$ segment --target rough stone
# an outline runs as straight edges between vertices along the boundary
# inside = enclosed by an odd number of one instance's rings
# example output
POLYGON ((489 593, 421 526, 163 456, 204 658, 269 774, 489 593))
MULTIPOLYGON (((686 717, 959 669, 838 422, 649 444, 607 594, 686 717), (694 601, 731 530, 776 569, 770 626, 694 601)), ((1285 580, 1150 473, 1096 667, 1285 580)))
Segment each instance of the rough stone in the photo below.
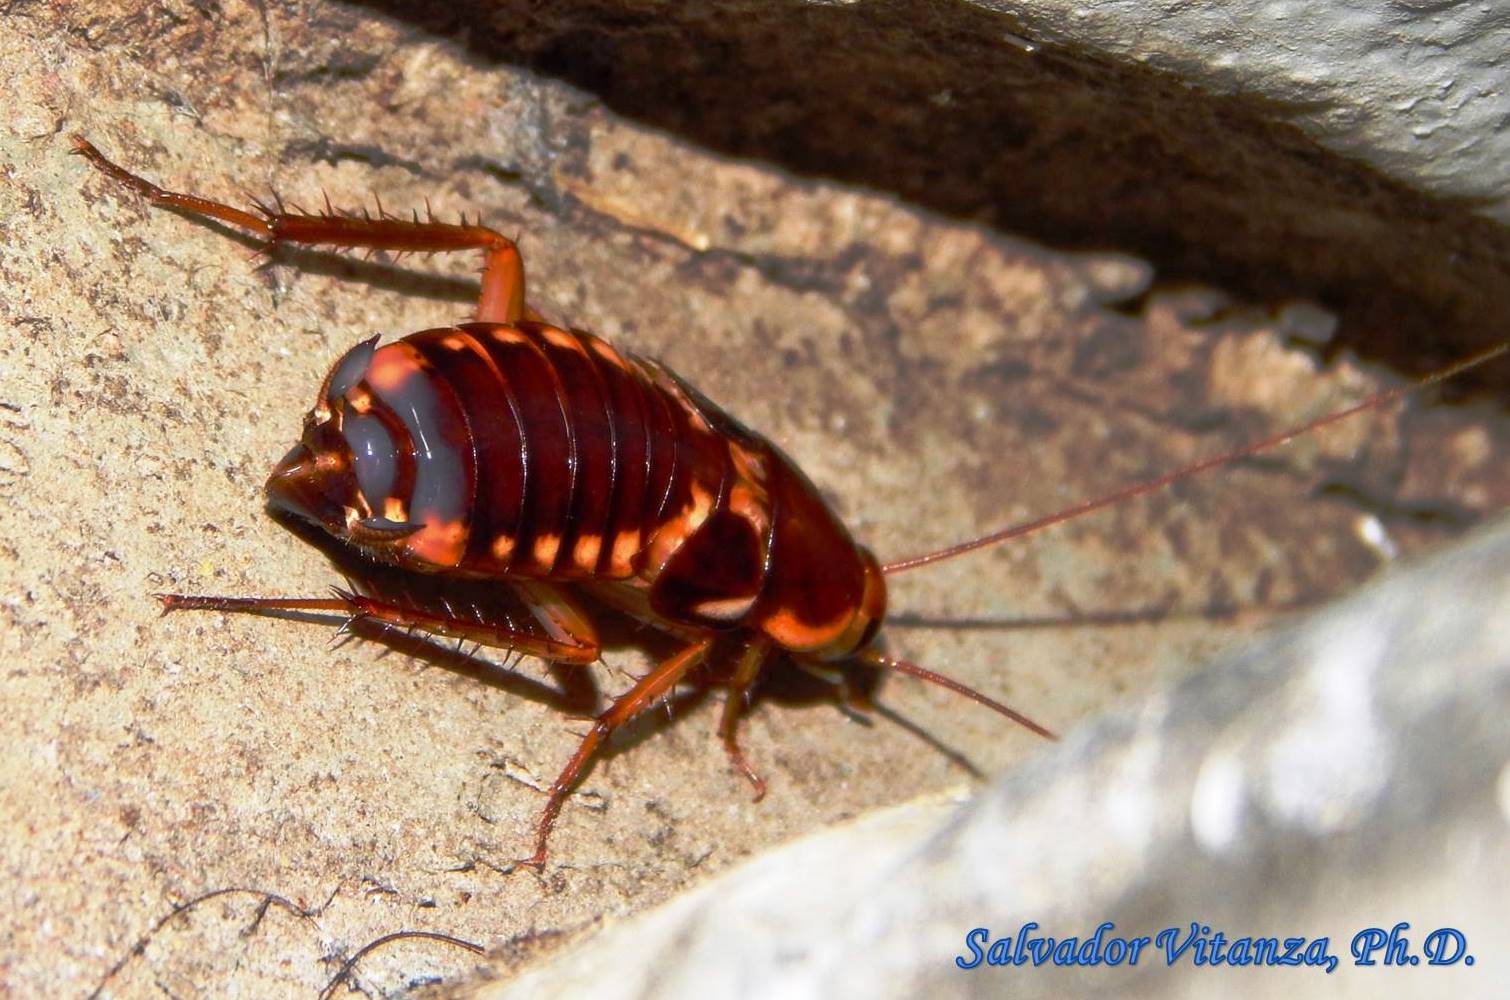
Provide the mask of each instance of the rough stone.
MULTIPOLYGON (((556 0, 370 0, 368 5, 461 40, 478 57, 530 65, 590 89, 615 110, 727 153, 780 164, 800 173, 878 188, 925 206, 1065 248, 1124 250, 1147 257, 1165 281, 1196 279, 1257 299, 1312 298, 1340 314, 1339 344, 1420 371, 1427 343, 1454 354, 1498 338, 1510 325, 1510 157, 1510 96, 1503 56, 1510 33, 1510 8, 1480 0, 1421 4, 1262 0, 1201 4, 1131 0, 869 0, 863 4, 789 0, 556 0)), ((1510 381, 1482 372, 1483 384, 1510 391, 1510 381)))
MULTIPOLYGON (((515 676, 446 657, 389 656, 366 642, 332 649, 316 625, 199 615, 158 618, 152 592, 311 593, 337 582, 324 559, 261 514, 261 480, 294 436, 327 364, 355 341, 464 319, 475 294, 474 261, 361 261, 294 253, 267 264, 225 234, 146 207, 66 154, 74 131, 158 182, 240 202, 275 190, 290 201, 460 210, 520 233, 537 307, 664 361, 797 458, 864 541, 892 557, 1056 509, 1351 401, 1399 375, 1344 352, 1327 363, 1293 342, 1317 317, 1194 288, 1147 288, 1150 264, 1128 254, 1055 252, 867 190, 724 156, 611 111, 596 96, 349 6, 230 3, 9 4, 0 41, 11 103, 0 126, 0 627, 7 711, 0 719, 0 988, 18 995, 81 994, 103 983, 113 996, 315 992, 360 945, 399 929, 433 929, 487 945, 494 975, 527 965, 596 926, 647 908, 749 855, 840 820, 960 784, 970 763, 990 773, 1042 753, 1040 742, 943 693, 895 681, 879 691, 891 714, 858 726, 809 689, 776 684, 753 710, 744 744, 773 789, 755 805, 713 739, 717 697, 647 719, 590 775, 565 810, 546 875, 503 874, 528 839, 539 793, 574 745, 565 699, 532 663, 515 676), (218 896, 141 937, 183 901, 233 886, 281 894, 307 919, 248 894, 218 896)), ((1004 549, 896 580, 891 648, 1009 701, 1060 730, 1181 674, 1190 660, 1287 611, 1348 589, 1396 554, 1430 548, 1508 504, 1504 414, 1486 401, 1442 407, 1423 396, 1274 454, 1004 549)), ((474 956, 433 942, 404 942, 363 959, 361 983, 383 991, 472 969, 474 956)), ((602 690, 618 690, 660 647, 630 635, 595 675, 602 690)))
POLYGON ((1272 101, 1275 112, 1332 151, 1369 164, 1414 188, 1468 204, 1504 224, 1510 221, 1510 131, 1505 128, 1507 72, 1503 57, 1510 44, 1510 11, 1497 4, 1478 2, 1414 3, 1314 3, 1291 0, 1200 5, 1168 0, 1025 0, 982 4, 1020 17, 1042 41, 1091 49, 1120 60, 1169 72, 1214 95, 1248 94, 1272 101))
POLYGON ((1510 734, 1503 722, 1510 682, 1510 520, 1462 547, 1397 573, 1319 614, 1269 636, 1142 702, 1100 716, 1064 744, 1003 776, 963 807, 938 799, 915 802, 837 827, 768 853, 648 914, 600 933, 583 947, 510 983, 456 992, 483 1000, 542 1000, 591 994, 609 1000, 656 997, 1202 997, 1219 977, 1223 995, 1500 996, 1492 966, 1510 944, 1501 890, 1510 876, 1510 734), (1233 942, 1244 937, 1324 937, 1337 969, 1197 965, 1192 949, 1170 964, 1156 936, 1167 927, 1184 940, 1193 920, 1233 942), (1105 921, 1102 940, 1155 937, 1136 965, 988 965, 965 943, 975 927, 1012 940, 1032 920, 1031 936, 1066 939, 1080 952, 1105 921), (1467 957, 1445 967, 1395 966, 1355 967, 1354 936, 1370 927, 1388 933, 1399 920, 1418 961, 1429 933, 1450 926, 1466 938, 1467 957))

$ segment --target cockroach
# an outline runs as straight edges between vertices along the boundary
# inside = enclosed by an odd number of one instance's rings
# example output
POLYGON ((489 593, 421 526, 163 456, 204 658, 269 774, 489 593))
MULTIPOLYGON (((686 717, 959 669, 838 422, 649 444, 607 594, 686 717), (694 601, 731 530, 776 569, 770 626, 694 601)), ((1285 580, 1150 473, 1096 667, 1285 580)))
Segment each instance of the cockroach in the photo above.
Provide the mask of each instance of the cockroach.
POLYGON ((118 166, 77 135, 72 148, 107 176, 159 206, 233 226, 261 242, 397 252, 479 251, 485 260, 474 322, 417 332, 380 347, 376 336, 352 347, 331 366, 305 419, 301 439, 277 464, 265 486, 269 509, 319 528, 365 567, 331 597, 247 597, 159 594, 164 611, 323 612, 533 656, 582 668, 600 659, 599 636, 582 598, 614 608, 674 639, 679 647, 601 711, 549 789, 525 866, 543 867, 553 825, 569 792, 611 734, 656 703, 717 654, 717 678, 728 690, 718 731, 731 764, 763 796, 766 784, 747 761, 737 740, 741 711, 773 656, 821 674, 855 664, 903 673, 949 689, 1048 739, 1054 734, 1018 711, 943 675, 882 652, 875 644, 887 606, 887 576, 1002 543, 1270 448, 1503 354, 1505 343, 1402 388, 1381 391, 1344 410, 1048 516, 941 549, 884 564, 855 540, 793 461, 657 361, 621 352, 591 333, 549 323, 527 303, 522 259, 515 242, 485 225, 325 210, 314 214, 264 206, 249 210, 160 187, 118 166), (523 609, 425 596, 424 582, 463 581, 512 598, 523 609))

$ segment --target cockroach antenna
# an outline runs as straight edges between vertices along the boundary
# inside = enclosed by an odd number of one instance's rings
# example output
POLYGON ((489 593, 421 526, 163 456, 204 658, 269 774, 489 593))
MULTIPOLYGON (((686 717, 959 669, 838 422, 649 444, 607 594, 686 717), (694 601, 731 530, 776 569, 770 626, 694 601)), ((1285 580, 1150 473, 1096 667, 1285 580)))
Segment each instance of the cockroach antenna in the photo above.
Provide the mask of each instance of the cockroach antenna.
POLYGON ((1201 460, 1151 479, 1133 484, 1105 495, 1087 500, 1046 516, 1011 526, 937 550, 889 562, 881 567, 885 574, 892 575, 954 558, 1010 540, 1030 535, 1047 528, 1164 488, 1170 485, 1250 456, 1274 449, 1290 441, 1368 410, 1377 408, 1431 385, 1440 383, 1504 355, 1510 348, 1510 342, 1501 342, 1402 385, 1373 393, 1355 404, 1291 428, 1201 460))

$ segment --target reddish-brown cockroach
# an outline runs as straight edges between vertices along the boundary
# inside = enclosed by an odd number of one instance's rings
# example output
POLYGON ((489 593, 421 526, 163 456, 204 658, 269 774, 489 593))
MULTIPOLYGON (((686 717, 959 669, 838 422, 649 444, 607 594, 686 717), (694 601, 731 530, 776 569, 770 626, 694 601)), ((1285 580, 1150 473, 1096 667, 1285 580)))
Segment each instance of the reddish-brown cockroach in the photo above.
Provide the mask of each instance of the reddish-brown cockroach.
POLYGON ((550 788, 526 865, 543 866, 550 831, 568 793, 610 733, 661 700, 704 661, 728 692, 719 727, 730 762, 763 795, 764 783, 745 760, 736 738, 740 713, 769 659, 779 655, 811 670, 853 663, 894 670, 946 687, 1048 738, 1049 730, 977 691, 874 648, 886 607, 885 577, 1005 541, 1122 501, 1279 444, 1506 352, 1503 344, 1404 388, 1381 392, 1345 410, 1038 520, 885 565, 856 543, 791 460, 655 361, 621 353, 591 333, 550 325, 526 303, 522 260, 514 242, 484 225, 324 212, 250 211, 161 188, 119 167, 77 136, 73 148, 109 177, 160 205, 240 228, 263 242, 406 252, 481 251, 485 261, 475 322, 418 332, 379 348, 376 337, 354 346, 331 367, 305 420, 302 438, 277 465, 266 485, 269 507, 319 528, 363 561, 351 588, 324 599, 162 595, 163 608, 251 612, 323 611, 586 667, 600 657, 598 633, 578 597, 589 596, 674 638, 681 646, 602 711, 550 788), (486 588, 500 599, 456 604, 429 585, 459 581, 486 588))

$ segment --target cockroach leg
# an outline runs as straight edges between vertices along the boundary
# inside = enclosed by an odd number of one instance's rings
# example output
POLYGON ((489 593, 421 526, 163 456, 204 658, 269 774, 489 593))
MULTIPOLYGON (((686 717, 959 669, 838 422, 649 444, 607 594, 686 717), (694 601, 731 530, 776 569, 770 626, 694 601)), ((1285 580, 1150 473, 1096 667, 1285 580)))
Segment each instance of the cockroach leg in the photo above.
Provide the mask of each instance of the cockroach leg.
MULTIPOLYGON (((180 610, 209 610, 235 613, 328 612, 379 622, 400 629, 413 629, 433 635, 476 642, 489 647, 502 648, 556 662, 584 665, 597 661, 601 648, 594 631, 585 620, 578 621, 582 630, 574 633, 560 627, 547 637, 521 628, 480 611, 471 617, 394 600, 379 599, 335 588, 333 598, 275 597, 229 597, 210 595, 158 594, 164 613, 180 610)), ((534 610, 527 596, 524 601, 534 610)))
POLYGON ((208 218, 245 230, 265 242, 274 242, 277 237, 270 219, 258 214, 190 194, 168 191, 128 171, 109 160, 90 143, 77 134, 72 139, 72 153, 85 157, 92 165, 116 182, 138 193, 155 206, 165 207, 208 218))
POLYGON ((102 173, 148 199, 151 204, 222 222, 245 231, 270 247, 282 243, 425 253, 476 250, 484 251, 482 286, 476 317, 479 322, 512 323, 537 314, 526 306, 522 259, 514 241, 481 224, 450 224, 433 220, 403 220, 379 211, 379 218, 347 215, 330 209, 314 214, 268 209, 251 212, 191 194, 165 190, 113 163, 81 136, 72 136, 73 152, 84 157, 102 173))
POLYGON ((749 764, 737 740, 737 726, 748 697, 771 650, 770 643, 757 640, 751 642, 740 656, 728 686, 728 694, 722 710, 719 729, 723 746, 732 766, 750 782, 754 790, 754 801, 760 801, 767 792, 767 783, 749 764))
POLYGON ((841 712, 853 720, 868 723, 869 717, 877 708, 870 695, 857 684, 851 674, 832 665, 817 663, 794 657, 789 660, 796 667, 809 676, 833 689, 836 705, 841 712))
MULTIPOLYGON (((576 622, 581 631, 574 632, 558 627, 547 637, 524 630, 479 611, 473 617, 465 617, 450 609, 442 612, 413 605, 337 591, 351 603, 353 614, 400 627, 412 627, 429 634, 476 642, 486 646, 509 649, 554 662, 588 666, 599 658, 601 647, 592 626, 583 619, 576 622)), ((526 597, 526 602, 539 620, 546 620, 526 597)))
POLYGON ((508 584, 526 604, 535 618, 556 643, 581 647, 590 646, 593 655, 584 660, 579 657, 588 651, 584 648, 580 655, 561 661, 584 665, 595 661, 601 651, 595 628, 585 611, 561 587, 535 580, 513 580, 508 584))
POLYGON ((537 825, 534 855, 516 862, 523 867, 543 868, 550 833, 569 792, 605 739, 617 729, 666 696, 685 676, 705 659, 713 643, 712 639, 705 639, 686 647, 660 663, 595 718, 592 728, 584 735, 578 748, 551 786, 548 799, 537 825))
POLYGON ((197 610, 255 614, 267 612, 331 612, 343 614, 353 614, 350 602, 340 598, 254 597, 160 593, 153 595, 160 601, 162 614, 183 610, 197 610))

